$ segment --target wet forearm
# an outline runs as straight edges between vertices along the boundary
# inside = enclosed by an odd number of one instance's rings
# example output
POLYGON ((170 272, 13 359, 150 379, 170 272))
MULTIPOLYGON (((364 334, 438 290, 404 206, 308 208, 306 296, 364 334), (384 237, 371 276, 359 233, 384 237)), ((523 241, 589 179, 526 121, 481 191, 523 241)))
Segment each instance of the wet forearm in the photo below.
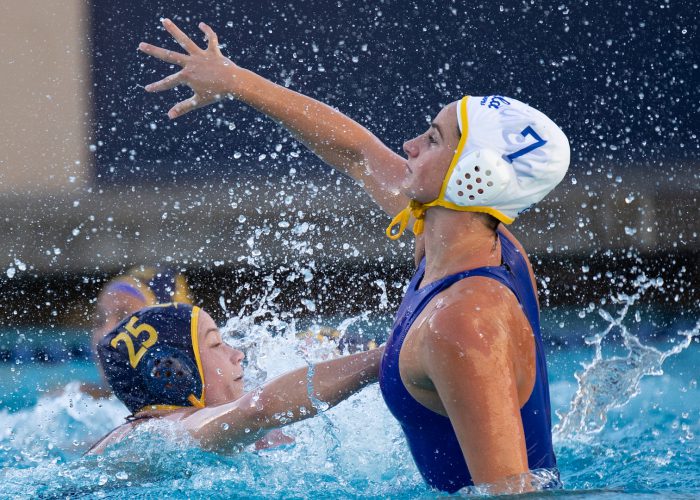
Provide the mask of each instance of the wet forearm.
POLYGON ((231 95, 251 106, 283 125, 296 138, 327 163, 343 173, 356 179, 360 173, 359 166, 363 157, 363 146, 375 139, 372 133, 350 118, 329 106, 314 99, 276 84, 248 70, 238 67, 233 72, 231 95))
POLYGON ((312 417, 324 408, 334 406, 368 384, 377 380, 382 348, 317 364, 311 369, 306 367, 291 371, 272 380, 261 387, 248 393, 236 401, 216 407, 208 407, 195 412, 183 422, 192 436, 199 440, 203 447, 216 450, 228 450, 254 442, 268 430, 312 417))
POLYGON ((376 349, 370 351, 316 364, 313 368, 301 368, 279 377, 264 385, 259 392, 260 403, 264 409, 265 418, 274 427, 280 425, 274 421, 279 417, 283 419, 295 421, 310 417, 318 413, 319 409, 334 406, 365 386, 377 380, 382 350, 376 349))

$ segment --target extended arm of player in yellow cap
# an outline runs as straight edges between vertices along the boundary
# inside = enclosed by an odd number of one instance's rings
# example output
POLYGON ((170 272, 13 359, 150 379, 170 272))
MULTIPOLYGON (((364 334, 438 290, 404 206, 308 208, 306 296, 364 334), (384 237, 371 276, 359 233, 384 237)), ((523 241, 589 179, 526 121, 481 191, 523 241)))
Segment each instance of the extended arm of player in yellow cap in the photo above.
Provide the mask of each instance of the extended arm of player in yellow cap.
POLYGON ((215 407, 200 409, 184 419, 183 423, 192 436, 199 440, 204 448, 221 451, 228 451, 253 443, 271 429, 278 428, 314 416, 322 409, 333 407, 378 378, 379 367, 384 347, 347 356, 314 365, 312 373, 308 367, 293 370, 270 381, 261 387, 248 393, 236 401, 215 407))
POLYGON ((165 61, 183 67, 180 71, 145 87, 148 92, 164 91, 180 85, 188 85, 194 92, 193 96, 176 104, 167 114, 173 119, 188 112, 215 102, 228 95, 246 103, 280 123, 326 163, 361 183, 365 189, 386 212, 393 216, 406 206, 408 200, 397 192, 404 173, 405 160, 392 151, 368 130, 350 118, 327 105, 267 80, 253 72, 240 67, 220 53, 217 34, 203 22, 199 26, 209 40, 206 50, 200 48, 170 20, 164 19, 163 26, 179 43, 187 53, 182 54, 144 43, 138 45, 141 51, 165 61))

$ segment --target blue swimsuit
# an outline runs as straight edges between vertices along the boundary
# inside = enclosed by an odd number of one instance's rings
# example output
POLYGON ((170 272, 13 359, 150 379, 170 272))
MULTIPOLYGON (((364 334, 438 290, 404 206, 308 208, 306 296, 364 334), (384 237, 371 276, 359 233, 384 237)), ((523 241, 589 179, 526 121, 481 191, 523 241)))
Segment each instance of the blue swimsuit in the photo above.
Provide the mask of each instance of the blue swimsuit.
POLYGON ((473 484, 464 456, 449 418, 433 412, 415 400, 406 389, 400 377, 399 368, 399 354, 405 338, 411 326, 424 308, 435 296, 460 280, 475 276, 492 278, 507 287, 515 294, 532 328, 536 347, 536 380, 530 398, 521 409, 528 459, 529 469, 556 468, 556 461, 552 446, 550 406, 546 361, 541 339, 538 307, 526 261, 510 240, 499 234, 502 250, 503 265, 473 269, 445 277, 418 289, 425 272, 425 258, 421 261, 398 311, 380 368, 380 387, 387 406, 402 427, 415 462, 425 480, 430 486, 450 493, 473 484))

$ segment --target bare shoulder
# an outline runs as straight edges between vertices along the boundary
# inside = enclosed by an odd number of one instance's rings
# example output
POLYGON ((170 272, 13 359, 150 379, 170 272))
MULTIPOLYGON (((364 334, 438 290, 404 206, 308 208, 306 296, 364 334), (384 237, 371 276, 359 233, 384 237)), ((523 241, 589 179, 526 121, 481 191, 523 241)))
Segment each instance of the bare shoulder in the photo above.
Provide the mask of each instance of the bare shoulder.
POLYGON ((483 277, 471 277, 459 282, 445 292, 444 297, 439 298, 426 321, 419 337, 422 345, 420 362, 423 370, 437 387, 441 381, 448 384, 454 384, 455 377, 478 382, 476 386, 484 388, 512 382, 517 401, 522 405, 528 398, 534 383, 534 341, 531 327, 516 297, 506 286, 495 280, 483 277))
POLYGON ((89 449, 86 453, 86 455, 93 455, 102 454, 106 448, 123 440, 135 427, 135 423, 131 422, 127 422, 114 429, 102 438, 89 449))
POLYGON ((423 335, 424 341, 437 346, 443 345, 449 348, 450 346, 485 345, 493 346, 500 342, 508 342, 508 331, 512 328, 515 317, 514 310, 518 305, 517 300, 506 286, 495 280, 483 277, 472 277, 460 281, 445 291, 437 298, 433 309, 429 314, 425 323, 423 335))
POLYGON ((159 414, 155 416, 151 415, 144 417, 138 417, 119 426, 114 429, 95 444, 85 453, 88 455, 99 454, 103 453, 106 448, 122 441, 127 438, 132 431, 137 427, 147 422, 156 420, 169 421, 181 421, 187 414, 187 410, 179 410, 166 415, 159 414))

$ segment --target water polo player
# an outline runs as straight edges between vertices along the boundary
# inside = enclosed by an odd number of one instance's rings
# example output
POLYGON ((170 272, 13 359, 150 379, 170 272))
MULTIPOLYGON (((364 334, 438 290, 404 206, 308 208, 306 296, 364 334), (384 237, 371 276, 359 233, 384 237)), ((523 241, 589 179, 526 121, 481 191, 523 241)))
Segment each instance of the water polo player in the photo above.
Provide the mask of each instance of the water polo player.
POLYGON ((145 266, 137 266, 130 269, 125 273, 112 279, 106 284, 98 295, 96 307, 96 326, 93 331, 92 340, 93 351, 104 335, 111 330, 127 315, 142 308, 160 303, 166 303, 175 302, 187 304, 193 304, 193 297, 184 275, 169 267, 157 266, 153 267, 145 266))
POLYGON ((199 47, 167 18, 162 25, 185 50, 184 54, 142 43, 139 50, 179 67, 180 71, 145 87, 151 93, 187 84, 195 94, 168 110, 171 119, 230 95, 275 119, 328 164, 355 179, 394 220, 386 233, 397 239, 411 223, 416 237, 416 271, 400 307, 382 362, 380 383, 386 403, 403 428, 415 462, 428 485, 451 493, 474 483, 508 483, 508 478, 526 478, 529 470, 543 468, 557 470, 551 439, 551 423, 546 364, 540 335, 536 283, 523 247, 501 224, 511 224, 517 216, 547 195, 565 177, 570 155, 567 138, 552 120, 526 104, 505 96, 464 97, 443 107, 424 133, 404 144, 406 159, 396 154, 365 128, 329 106, 271 82, 238 66, 221 54, 216 33, 202 22, 199 26, 209 40, 206 50, 199 47))
MULTIPOLYGON (((191 304, 193 299, 190 289, 184 275, 168 267, 160 266, 151 267, 147 266, 135 266, 125 273, 110 280, 98 294, 95 311, 95 324, 91 337, 91 350, 95 354, 97 345, 104 335, 115 327, 124 317, 144 307, 161 303, 177 302, 191 304)), ((106 383, 81 382, 80 391, 94 398, 108 398, 112 393, 106 383)))
POLYGON ((316 415, 318 403, 333 406, 377 379, 382 348, 315 364, 311 377, 307 367, 291 371, 268 382, 256 390, 244 394, 243 353, 227 345, 211 317, 197 306, 174 303, 148 307, 130 315, 101 339, 97 347, 98 358, 104 374, 114 393, 132 413, 127 422, 110 433, 91 449, 90 453, 100 453, 109 445, 119 441, 142 422, 155 418, 173 421, 197 440, 204 448, 224 452, 237 450, 263 437, 268 431, 316 415))

